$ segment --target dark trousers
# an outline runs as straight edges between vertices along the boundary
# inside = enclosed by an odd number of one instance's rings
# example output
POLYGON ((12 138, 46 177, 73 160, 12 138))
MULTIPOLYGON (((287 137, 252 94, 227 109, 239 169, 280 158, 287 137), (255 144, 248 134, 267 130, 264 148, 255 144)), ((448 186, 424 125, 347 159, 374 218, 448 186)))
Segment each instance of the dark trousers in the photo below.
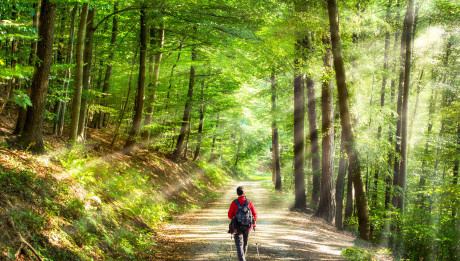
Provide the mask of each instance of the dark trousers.
POLYGON ((248 239, 250 230, 242 230, 244 231, 240 231, 234 235, 235 243, 239 260, 240 261, 246 261, 246 258, 245 258, 248 246, 248 239))

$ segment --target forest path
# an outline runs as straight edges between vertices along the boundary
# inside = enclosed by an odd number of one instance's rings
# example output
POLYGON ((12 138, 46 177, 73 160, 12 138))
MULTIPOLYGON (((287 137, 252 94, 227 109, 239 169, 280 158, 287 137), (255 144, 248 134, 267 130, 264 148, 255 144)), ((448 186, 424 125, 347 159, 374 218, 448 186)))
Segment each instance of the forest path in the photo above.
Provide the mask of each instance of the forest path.
MULTIPOLYGON (((261 260, 344 260, 340 255, 343 248, 354 246, 354 238, 346 233, 337 231, 335 227, 311 215, 289 211, 289 207, 269 191, 261 186, 262 181, 244 181, 228 188, 220 198, 201 209, 188 212, 177 218, 171 223, 165 225, 160 234, 163 251, 156 256, 154 260, 229 260, 231 248, 231 260, 237 260, 234 242, 227 233, 229 221, 227 214, 231 201, 236 198, 236 187, 240 185, 245 187, 247 198, 252 201, 258 214, 258 218, 256 234, 260 253, 261 260)), ((257 260, 257 255, 254 232, 250 233, 247 261, 257 260)))

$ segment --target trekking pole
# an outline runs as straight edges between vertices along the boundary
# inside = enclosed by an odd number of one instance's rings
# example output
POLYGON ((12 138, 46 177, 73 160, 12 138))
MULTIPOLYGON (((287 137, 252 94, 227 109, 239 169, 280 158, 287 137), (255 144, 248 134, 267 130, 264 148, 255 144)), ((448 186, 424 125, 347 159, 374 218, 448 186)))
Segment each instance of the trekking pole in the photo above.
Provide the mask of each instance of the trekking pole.
POLYGON ((230 261, 231 261, 232 251, 232 242, 233 244, 232 240, 233 236, 232 238, 232 234, 229 236, 231 236, 231 240, 230 249, 230 261))
POLYGON ((256 234, 256 228, 254 225, 254 232, 256 244, 257 253, 258 257, 258 260, 260 261, 260 257, 258 245, 256 234))

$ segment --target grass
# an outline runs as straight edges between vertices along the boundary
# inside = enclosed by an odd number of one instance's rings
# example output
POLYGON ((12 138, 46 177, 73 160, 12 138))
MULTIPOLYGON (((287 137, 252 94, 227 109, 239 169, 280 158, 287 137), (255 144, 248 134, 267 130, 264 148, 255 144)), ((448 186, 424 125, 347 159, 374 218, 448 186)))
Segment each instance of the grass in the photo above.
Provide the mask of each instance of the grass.
MULTIPOLYGON (((57 157, 55 161, 64 170, 59 180, 52 175, 59 173, 38 174, 31 170, 17 171, 0 167, 0 193, 6 197, 0 197, 0 230, 7 232, 0 235, 0 253, 4 252, 8 256, 14 255, 20 244, 17 239, 10 239, 16 232, 14 228, 8 224, 7 219, 13 220, 16 228, 37 251, 44 260, 93 260, 97 259, 116 260, 141 260, 152 259, 159 248, 156 244, 155 230, 164 222, 170 222, 175 214, 198 207, 221 195, 211 188, 223 186, 229 179, 228 174, 217 166, 206 163, 195 164, 191 163, 177 164, 150 153, 109 161, 103 161, 86 151, 82 145, 57 157)), ((31 250, 26 250, 31 257, 31 250)))

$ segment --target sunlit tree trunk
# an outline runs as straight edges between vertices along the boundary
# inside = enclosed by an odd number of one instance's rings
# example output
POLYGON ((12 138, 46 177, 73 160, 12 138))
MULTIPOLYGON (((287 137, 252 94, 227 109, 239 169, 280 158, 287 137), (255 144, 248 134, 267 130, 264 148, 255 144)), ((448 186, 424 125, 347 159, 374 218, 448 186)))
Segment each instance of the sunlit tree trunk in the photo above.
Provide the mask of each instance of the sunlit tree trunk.
POLYGON ((323 42, 326 50, 323 58, 324 70, 325 72, 322 81, 322 97, 321 101, 322 119, 322 149, 321 182, 321 194, 318 209, 316 214, 332 224, 335 214, 335 198, 334 175, 334 118, 333 99, 331 79, 332 75, 332 61, 331 57, 332 55, 330 47, 330 38, 324 35, 323 38, 323 42))
POLYGON ((368 204, 362 179, 358 152, 355 147, 354 134, 352 129, 349 105, 348 90, 346 84, 346 80, 344 64, 341 49, 341 44, 338 20, 338 8, 335 0, 327 0, 330 27, 334 67, 336 74, 336 79, 338 91, 341 124, 346 144, 345 147, 349 158, 350 166, 350 173, 353 178, 353 183, 355 190, 355 197, 357 206, 358 224, 358 228, 360 237, 365 240, 370 240, 370 226, 368 204))
POLYGON ((202 135, 204 123, 204 114, 205 110, 204 97, 204 89, 205 83, 203 80, 201 87, 201 95, 200 114, 200 120, 198 130, 197 144, 194 155, 193 160, 194 161, 195 161, 199 158, 201 147, 202 135))
POLYGON ((89 92, 91 76, 92 65, 93 47, 93 38, 95 30, 94 25, 95 8, 91 8, 88 12, 86 34, 86 38, 84 48, 83 60, 84 64, 83 71, 83 91, 81 101, 81 105, 79 119, 78 130, 77 134, 80 140, 85 140, 85 135, 84 130, 86 126, 87 109, 87 105, 89 96, 89 92))
MULTIPOLYGON (((26 120, 27 108, 20 108, 19 111, 18 117, 15 128, 13 134, 16 134, 21 135, 23 131, 25 122, 26 120)), ((29 66, 35 66, 36 55, 37 49, 37 41, 33 40, 31 44, 31 50, 29 56, 29 60, 28 62, 29 66)), ((34 12, 33 19, 33 28, 38 29, 38 22, 40 5, 41 1, 37 1, 39 2, 34 3, 33 8, 34 12)), ((31 93, 31 91, 30 87, 26 87, 26 92, 29 97, 30 97, 31 93)))
MULTIPOLYGON (((179 136, 177 140, 176 147, 175 151, 173 153, 173 157, 176 161, 180 160, 180 156, 182 151, 183 144, 186 132, 187 125, 189 118, 190 114, 193 95, 193 90, 195 82, 195 65, 193 64, 196 60, 196 50, 194 46, 192 49, 192 64, 190 68, 189 88, 188 89, 187 98, 184 110, 182 121, 182 125, 181 127, 179 136)), ((196 31, 196 27, 194 30, 196 31)))
MULTIPOLYGON (((401 132, 402 102, 403 98, 404 72, 405 45, 405 41, 407 32, 407 23, 408 15, 406 11, 403 29, 401 35, 400 55, 399 76, 398 92, 397 107, 397 119, 396 123, 395 146, 395 154, 393 176, 393 185, 394 187, 398 186, 398 183, 400 171, 400 166, 401 144, 401 132)), ((397 203, 397 196, 393 196, 392 205, 396 207, 397 203)))
POLYGON ((401 189, 401 193, 397 193, 397 203, 396 207, 402 211, 404 211, 404 205, 406 185, 407 171, 407 159, 408 140, 409 104, 409 93, 411 77, 410 78, 411 69, 412 47, 412 37, 413 33, 412 29, 413 19, 413 0, 409 0, 407 11, 407 25, 405 25, 407 32, 405 40, 405 44, 406 48, 404 72, 405 76, 403 92, 402 111, 401 141, 401 153, 400 172, 398 178, 398 184, 401 189))
MULTIPOLYGON (((107 99, 110 85, 110 81, 112 70, 114 55, 115 47, 118 31, 118 20, 115 14, 113 17, 111 41, 110 44, 110 51, 107 63, 106 64, 106 69, 103 87, 102 92, 102 106, 107 107, 107 99)), ((108 119, 110 114, 100 111, 99 121, 98 128, 101 128, 107 126, 108 119)), ((118 2, 114 2, 114 13, 118 12, 118 2)))
POLYGON ((276 116, 276 101, 277 97, 276 90, 276 79, 275 74, 273 69, 270 79, 271 79, 271 87, 272 111, 272 155, 273 165, 272 163, 274 177, 275 189, 280 190, 282 186, 281 181, 280 157, 279 150, 279 137, 276 116))
POLYGON ((31 87, 31 99, 33 106, 28 107, 24 129, 19 141, 21 145, 40 153, 44 151, 43 136, 43 123, 46 106, 46 98, 49 80, 50 69, 52 62, 52 55, 54 32, 54 28, 56 13, 56 3, 53 3, 48 0, 43 0, 40 13, 38 30, 39 40, 37 46, 37 57, 41 62, 36 64, 31 87))
MULTIPOLYGON (((345 183, 345 179, 347 172, 347 162, 343 135, 341 135, 340 155, 339 166, 337 177, 336 188, 336 207, 335 224, 338 230, 344 230, 343 221, 343 203, 345 183)), ((351 201, 353 201, 352 198, 351 196, 351 201)))
MULTIPOLYGON (((309 133, 308 137, 310 141, 311 148, 312 170, 313 180, 313 184, 311 202, 311 208, 316 209, 320 195, 321 187, 321 175, 320 171, 321 167, 321 161, 319 153, 319 146, 318 129, 316 117, 316 104, 315 89, 314 82, 310 75, 306 75, 307 99, 309 129, 309 133)), ((311 53, 312 51, 310 35, 306 36, 306 45, 307 46, 303 47, 308 49, 304 51, 311 53)))
POLYGON ((137 95, 135 101, 134 114, 132 126, 130 130, 128 138, 124 146, 127 153, 129 153, 134 149, 136 142, 136 138, 140 131, 143 115, 144 104, 145 94, 146 70, 147 47, 148 37, 148 30, 146 13, 148 8, 144 5, 140 12, 140 48, 139 69, 138 84, 137 95))
POLYGON ((305 159, 304 155, 305 149, 305 133, 304 129, 305 119, 305 92, 304 79, 305 75, 300 71, 303 64, 303 57, 305 57, 304 53, 307 45, 307 41, 305 37, 297 36, 300 38, 296 40, 295 47, 297 52, 297 56, 294 61, 294 172, 295 194, 295 203, 294 207, 298 209, 302 209, 306 208, 306 201, 305 184, 304 169, 305 159))
POLYGON ((84 3, 82 9, 80 17, 80 22, 77 35, 76 55, 76 59, 74 87, 74 93, 72 105, 71 120, 69 140, 74 144, 77 140, 77 135, 79 119, 81 103, 82 88, 83 74, 83 60, 84 42, 86 30, 87 23, 88 7, 89 3, 84 3))
MULTIPOLYGON (((155 54, 154 61, 153 69, 150 73, 151 75, 149 85, 149 97, 148 95, 146 114, 144 121, 144 126, 150 125, 153 111, 153 104, 155 100, 155 94, 156 90, 155 89, 158 83, 161 59, 162 59, 162 50, 164 43, 164 25, 162 22, 159 27, 158 34, 158 39, 155 44, 155 40, 153 35, 150 36, 154 39, 151 39, 151 48, 156 48, 157 50, 155 54)), ((142 135, 144 141, 149 139, 150 135, 150 131, 146 129, 142 135)), ((152 35, 152 29, 151 32, 152 35)))

